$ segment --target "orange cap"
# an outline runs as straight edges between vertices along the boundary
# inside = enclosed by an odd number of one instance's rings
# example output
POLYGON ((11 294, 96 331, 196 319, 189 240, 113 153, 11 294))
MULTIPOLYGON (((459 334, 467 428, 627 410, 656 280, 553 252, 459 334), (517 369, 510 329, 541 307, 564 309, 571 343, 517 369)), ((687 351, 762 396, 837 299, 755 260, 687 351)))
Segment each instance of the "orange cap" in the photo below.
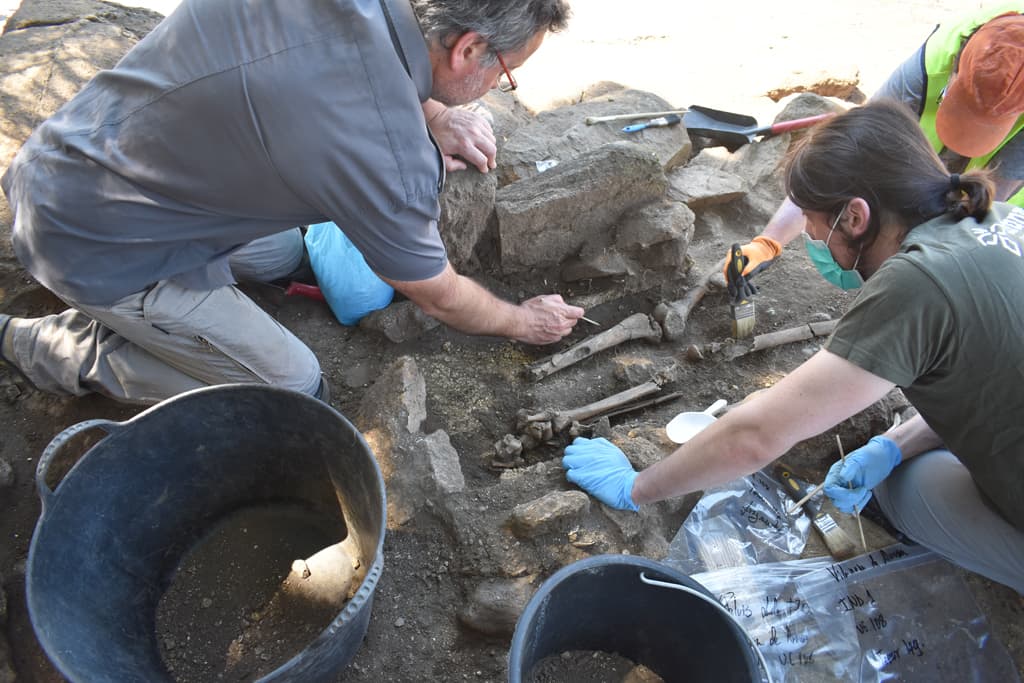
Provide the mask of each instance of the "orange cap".
POLYGON ((990 20, 972 35, 961 53, 956 74, 952 78, 936 113, 936 130, 944 145, 962 156, 977 157, 990 153, 1005 139, 1024 110, 1024 15, 1010 14, 990 20))

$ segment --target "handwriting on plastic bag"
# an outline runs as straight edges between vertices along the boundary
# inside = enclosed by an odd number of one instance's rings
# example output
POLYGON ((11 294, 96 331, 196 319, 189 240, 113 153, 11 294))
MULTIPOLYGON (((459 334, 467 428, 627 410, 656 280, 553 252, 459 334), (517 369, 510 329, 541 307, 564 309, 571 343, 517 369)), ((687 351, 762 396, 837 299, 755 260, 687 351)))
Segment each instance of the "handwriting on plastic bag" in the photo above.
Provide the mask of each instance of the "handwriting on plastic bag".
MULTIPOLYGON (((852 613, 858 635, 868 637, 877 645, 868 649, 865 653, 872 666, 879 669, 894 663, 904 657, 922 657, 926 652, 920 639, 911 636, 899 637, 889 632, 890 621, 886 617, 879 602, 867 587, 859 586, 854 589, 841 593, 834 606, 839 613, 852 613)), ((843 563, 830 566, 826 569, 835 582, 846 584, 849 579, 860 573, 907 557, 908 553, 903 548, 895 547, 876 551, 843 563)))

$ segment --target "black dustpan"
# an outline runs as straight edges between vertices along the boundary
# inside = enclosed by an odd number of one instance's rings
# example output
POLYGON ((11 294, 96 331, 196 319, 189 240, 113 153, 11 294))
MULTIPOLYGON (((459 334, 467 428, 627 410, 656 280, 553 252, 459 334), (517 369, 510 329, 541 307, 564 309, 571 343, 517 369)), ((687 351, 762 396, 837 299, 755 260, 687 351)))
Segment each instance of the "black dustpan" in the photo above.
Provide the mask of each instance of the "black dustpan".
POLYGON ((720 143, 731 151, 754 141, 759 137, 766 137, 811 126, 833 116, 831 113, 781 122, 767 126, 758 126, 756 119, 750 116, 728 112, 695 105, 691 105, 683 116, 683 123, 689 134, 710 138, 720 143))

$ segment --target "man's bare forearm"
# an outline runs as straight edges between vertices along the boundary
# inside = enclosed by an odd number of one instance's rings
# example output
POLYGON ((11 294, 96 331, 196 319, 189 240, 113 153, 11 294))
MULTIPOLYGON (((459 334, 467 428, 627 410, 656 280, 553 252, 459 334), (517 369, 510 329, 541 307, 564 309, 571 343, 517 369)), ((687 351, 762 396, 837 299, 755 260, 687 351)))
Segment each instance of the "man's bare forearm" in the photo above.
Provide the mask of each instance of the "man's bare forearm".
POLYGON ((514 337, 521 326, 516 305, 500 299, 472 280, 457 273, 448 265, 443 273, 431 280, 411 282, 387 281, 395 288, 419 306, 425 313, 458 330, 468 334, 514 337))
POLYGON ((517 305, 501 299, 470 279, 460 275, 448 264, 442 273, 428 280, 408 282, 385 280, 419 306, 427 314, 464 333, 478 335, 500 336, 533 344, 546 344, 556 342, 571 332, 578 319, 584 312, 582 308, 566 304, 559 295, 538 296, 517 305))

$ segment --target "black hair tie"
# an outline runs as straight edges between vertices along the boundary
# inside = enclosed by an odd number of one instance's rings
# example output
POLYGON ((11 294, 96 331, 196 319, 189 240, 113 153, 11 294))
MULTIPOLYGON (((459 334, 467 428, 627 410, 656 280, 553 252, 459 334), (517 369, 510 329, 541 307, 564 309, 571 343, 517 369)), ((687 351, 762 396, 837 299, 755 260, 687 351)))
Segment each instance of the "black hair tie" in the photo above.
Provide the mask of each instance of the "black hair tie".
POLYGON ((953 172, 949 177, 950 186, 953 191, 961 191, 960 175, 953 172))

